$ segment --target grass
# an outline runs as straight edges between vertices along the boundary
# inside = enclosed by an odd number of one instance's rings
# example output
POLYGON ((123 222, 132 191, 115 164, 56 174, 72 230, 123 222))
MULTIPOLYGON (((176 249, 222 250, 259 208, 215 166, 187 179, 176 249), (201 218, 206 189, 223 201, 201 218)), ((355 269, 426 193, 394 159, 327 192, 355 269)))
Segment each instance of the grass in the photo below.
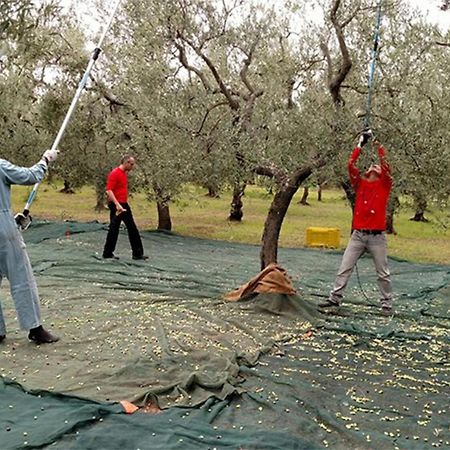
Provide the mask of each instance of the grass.
MULTIPOLYGON (((206 196, 206 190, 190 185, 185 187, 182 197, 170 206, 174 232, 183 235, 237 242, 256 244, 260 243, 264 223, 272 196, 262 189, 252 186, 247 189, 244 199, 244 220, 240 223, 232 223, 227 221, 231 196, 229 192, 223 193, 221 198, 213 199, 206 196)), ((351 222, 351 211, 341 191, 325 189, 322 202, 318 202, 316 192, 311 192, 309 199, 310 206, 303 206, 298 204, 301 192, 294 198, 283 225, 280 238, 280 247, 305 247, 306 228, 313 226, 324 227, 335 227, 340 229, 340 249, 346 248, 351 222)), ((398 235, 389 235, 389 255, 417 262, 426 262, 450 264, 450 231, 439 225, 439 214, 429 216, 430 223, 419 223, 410 221, 413 212, 404 205, 395 219, 395 225, 398 235)), ((59 192, 61 185, 43 183, 31 208, 32 217, 53 220, 67 220, 108 222, 109 218, 108 209, 99 213, 94 211, 95 195, 93 188, 84 187, 75 194, 63 194, 59 192)), ((139 229, 155 229, 157 225, 156 206, 146 200, 144 194, 138 193, 129 200, 139 229)), ((14 186, 12 192, 13 211, 18 212, 24 208, 31 187, 14 186)))

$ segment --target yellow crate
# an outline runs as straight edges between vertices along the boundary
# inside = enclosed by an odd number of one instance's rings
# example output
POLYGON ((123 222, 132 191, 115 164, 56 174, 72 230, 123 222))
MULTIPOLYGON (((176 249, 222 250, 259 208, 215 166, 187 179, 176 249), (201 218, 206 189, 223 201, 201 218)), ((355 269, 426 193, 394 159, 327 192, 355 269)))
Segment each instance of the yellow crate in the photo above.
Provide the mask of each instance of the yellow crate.
POLYGON ((319 247, 334 248, 338 248, 340 244, 340 230, 337 228, 315 227, 308 227, 306 230, 306 246, 311 247, 319 247))

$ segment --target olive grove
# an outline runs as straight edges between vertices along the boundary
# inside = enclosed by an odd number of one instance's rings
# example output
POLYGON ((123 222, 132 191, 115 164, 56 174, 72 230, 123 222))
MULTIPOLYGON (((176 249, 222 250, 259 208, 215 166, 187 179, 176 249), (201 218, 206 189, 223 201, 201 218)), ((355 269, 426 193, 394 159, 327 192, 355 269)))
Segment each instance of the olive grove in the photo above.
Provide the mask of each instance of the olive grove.
MULTIPOLYGON (((61 156, 52 173, 64 181, 67 189, 89 184, 96 188, 98 209, 103 205, 105 176, 124 153, 134 153, 139 163, 133 186, 146 192, 148 199, 157 202, 158 229, 172 229, 170 206, 188 182, 204 186, 212 197, 231 192, 230 211, 224 213, 224 220, 244 221, 245 186, 258 182, 269 187, 273 195, 261 237, 261 267, 277 261, 278 241, 284 218, 298 189, 313 180, 323 180, 344 190, 351 206, 353 196, 346 174, 346 161, 363 127, 368 92, 367 77, 371 61, 377 0, 325 0, 263 2, 255 0, 178 0, 156 1, 124 0, 61 145, 61 156)), ((450 36, 426 20, 404 0, 396 2, 383 2, 383 17, 370 116, 373 131, 387 149, 395 180, 390 210, 390 229, 394 232, 394 214, 401 196, 410 200, 415 220, 424 220, 428 206, 448 208, 450 187, 449 121, 448 68, 450 61, 450 36)), ((89 58, 88 44, 96 38, 55 1, 33 6, 33 1, 2 2, 0 73, 1 156, 20 164, 32 163, 46 147, 51 145, 89 58)), ((366 164, 375 157, 368 147, 361 161, 366 164)), ((98 9, 106 15, 111 2, 100 2, 98 9)), ((446 14, 446 3, 436 1, 435 8, 446 14)))

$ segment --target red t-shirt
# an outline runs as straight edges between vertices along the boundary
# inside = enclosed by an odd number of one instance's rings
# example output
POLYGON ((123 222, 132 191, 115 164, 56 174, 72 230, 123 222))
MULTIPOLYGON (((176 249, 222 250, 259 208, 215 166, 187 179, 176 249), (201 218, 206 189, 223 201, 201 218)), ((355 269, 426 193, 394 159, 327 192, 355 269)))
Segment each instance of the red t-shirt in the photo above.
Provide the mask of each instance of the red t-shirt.
POLYGON ((119 167, 114 168, 108 176, 106 186, 106 191, 112 191, 116 198, 119 203, 127 203, 128 197, 128 180, 127 173, 119 167))
POLYGON ((354 149, 348 163, 348 169, 351 182, 356 194, 352 225, 352 229, 379 230, 385 230, 386 226, 386 208, 392 185, 392 180, 390 172, 390 168, 385 158, 385 150, 381 145, 378 150, 378 154, 381 168, 381 177, 375 181, 370 182, 362 177, 356 166, 356 162, 360 154, 361 150, 358 146, 354 149))

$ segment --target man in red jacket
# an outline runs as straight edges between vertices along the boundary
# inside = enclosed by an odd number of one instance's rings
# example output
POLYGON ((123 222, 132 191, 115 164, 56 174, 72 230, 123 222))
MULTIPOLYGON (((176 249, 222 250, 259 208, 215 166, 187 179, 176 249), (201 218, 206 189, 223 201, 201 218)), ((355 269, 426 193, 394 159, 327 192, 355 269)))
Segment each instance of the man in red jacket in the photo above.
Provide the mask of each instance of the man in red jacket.
POLYGON ((127 228, 129 240, 132 250, 132 257, 136 260, 145 260, 149 258, 144 255, 143 245, 128 202, 128 173, 135 167, 135 158, 129 154, 122 157, 120 165, 111 171, 108 177, 106 187, 106 192, 108 200, 108 206, 110 210, 110 224, 108 233, 103 252, 103 258, 119 259, 114 253, 119 233, 120 225, 123 220, 127 228))
POLYGON ((385 233, 386 223, 386 209, 392 185, 392 181, 389 164, 387 163, 385 150, 378 140, 374 139, 373 144, 378 152, 379 164, 372 164, 362 176, 356 165, 363 146, 369 141, 372 136, 370 130, 364 132, 360 137, 358 145, 353 151, 348 163, 349 176, 356 195, 353 216, 351 237, 346 249, 332 290, 329 298, 326 302, 319 304, 319 308, 327 308, 339 306, 342 300, 343 292, 346 287, 352 272, 358 260, 366 251, 371 254, 377 274, 378 285, 381 295, 381 306, 383 315, 392 315, 392 290, 390 276, 387 261, 387 245, 385 233))

